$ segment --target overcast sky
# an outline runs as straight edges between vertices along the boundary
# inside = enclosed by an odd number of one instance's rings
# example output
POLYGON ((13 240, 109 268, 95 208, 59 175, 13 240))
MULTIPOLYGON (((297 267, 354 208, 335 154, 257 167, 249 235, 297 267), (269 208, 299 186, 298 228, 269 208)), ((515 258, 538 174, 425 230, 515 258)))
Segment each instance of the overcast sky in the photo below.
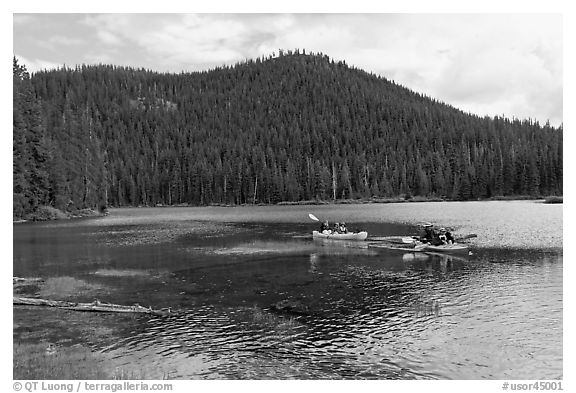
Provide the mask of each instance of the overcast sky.
POLYGON ((322 52, 337 60, 345 60, 348 64, 382 75, 416 91, 421 92, 467 111, 481 115, 529 118, 558 125, 563 121, 562 102, 562 15, 555 14, 278 14, 13 14, 13 53, 32 71, 66 65, 103 63, 139 67, 160 71, 177 72, 203 70, 277 52, 279 48, 322 52))

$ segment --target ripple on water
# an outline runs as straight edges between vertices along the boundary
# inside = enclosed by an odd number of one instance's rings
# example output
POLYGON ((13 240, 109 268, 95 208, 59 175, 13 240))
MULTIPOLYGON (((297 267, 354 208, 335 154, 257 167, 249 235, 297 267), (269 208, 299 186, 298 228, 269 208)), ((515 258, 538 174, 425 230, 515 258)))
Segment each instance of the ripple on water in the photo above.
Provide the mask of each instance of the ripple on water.
MULTIPOLYGON (((194 234, 195 223, 180 218, 176 223, 142 223, 142 231, 130 226, 103 227, 98 235, 116 245, 170 242, 177 252, 183 251, 182 265, 192 264, 198 254, 207 261, 204 265, 189 267, 194 271, 178 282, 178 291, 199 287, 196 295, 178 295, 172 287, 163 293, 183 309, 183 313, 165 318, 139 317, 126 324, 117 341, 101 340, 100 348, 114 360, 113 364, 129 368, 142 367, 147 378, 262 378, 487 378, 498 379, 557 378, 562 372, 562 257, 532 257, 525 252, 475 250, 472 257, 405 256, 380 250, 325 246, 290 237, 287 245, 280 241, 247 242, 246 237, 238 236, 230 244, 206 241, 199 247, 195 240, 226 233, 237 234, 228 224, 198 225, 200 236, 194 234), (268 307, 281 299, 299 299, 307 312, 297 316, 271 312, 268 307), (259 261, 235 270, 224 263, 216 270, 215 264, 232 260, 259 261), (243 289, 252 285, 259 291, 246 295, 243 289), (232 258, 238 251, 247 258, 232 258), (258 306, 248 307, 255 298, 258 306)), ((523 244, 525 235, 533 235, 532 230, 512 232, 519 222, 489 224, 486 234, 475 226, 476 213, 462 214, 461 208, 475 210, 473 203, 448 205, 457 213, 443 212, 444 205, 434 205, 434 212, 424 214, 419 204, 368 207, 363 222, 371 222, 380 210, 384 220, 401 220, 394 209, 415 209, 403 222, 425 219, 458 225, 459 233, 479 233, 478 241, 490 244, 523 244), (487 233, 501 227, 501 232, 487 233)), ((94 278, 103 277, 110 283, 127 279, 148 284, 147 270, 130 269, 113 257, 108 265, 91 267, 84 280, 69 282, 70 292, 86 289, 94 278)), ((342 212, 362 219, 357 207, 342 212)), ((557 225, 556 217, 539 228, 557 225)), ((491 220, 495 212, 484 215, 491 220)), ((514 216, 521 214, 513 207, 514 216)), ((50 285, 56 290, 58 281, 50 285)))
POLYGON ((102 349, 116 366, 128 369, 138 368, 148 378, 323 378, 404 378, 492 379, 537 377, 541 379, 556 378, 562 371, 562 289, 561 261, 544 260, 504 263, 492 263, 489 257, 468 262, 455 261, 441 269, 438 257, 410 262, 410 270, 390 271, 349 262, 322 277, 321 299, 301 298, 310 311, 300 316, 281 315, 260 307, 209 305, 191 306, 180 314, 167 317, 141 318, 123 338, 102 349))

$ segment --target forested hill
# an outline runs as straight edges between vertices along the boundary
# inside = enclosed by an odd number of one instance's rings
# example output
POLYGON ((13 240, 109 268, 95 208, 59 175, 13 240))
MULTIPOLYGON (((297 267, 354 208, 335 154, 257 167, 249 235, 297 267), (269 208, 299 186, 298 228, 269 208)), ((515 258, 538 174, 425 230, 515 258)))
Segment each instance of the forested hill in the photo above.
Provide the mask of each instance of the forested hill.
POLYGON ((104 65, 67 68, 29 74, 14 58, 14 213, 16 217, 42 204, 67 209, 104 205, 206 204, 213 203, 269 203, 298 200, 410 195, 435 196, 462 200, 512 195, 558 195, 562 193, 562 129, 527 121, 477 117, 416 93, 383 78, 334 61, 321 54, 306 54, 296 51, 205 72, 172 74, 104 65))

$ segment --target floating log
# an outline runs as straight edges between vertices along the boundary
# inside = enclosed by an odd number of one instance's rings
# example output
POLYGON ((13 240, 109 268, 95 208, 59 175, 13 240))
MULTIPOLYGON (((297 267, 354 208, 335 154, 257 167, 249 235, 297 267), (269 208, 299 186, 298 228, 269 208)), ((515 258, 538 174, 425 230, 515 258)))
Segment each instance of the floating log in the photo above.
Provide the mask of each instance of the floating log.
POLYGON ((13 305, 41 306, 54 307, 70 310, 79 311, 108 312, 131 313, 141 313, 165 316, 173 314, 170 309, 155 310, 150 307, 148 308, 136 304, 131 306, 120 305, 108 303, 104 303, 97 300, 91 303, 81 303, 33 298, 18 297, 14 296, 13 299, 13 305))

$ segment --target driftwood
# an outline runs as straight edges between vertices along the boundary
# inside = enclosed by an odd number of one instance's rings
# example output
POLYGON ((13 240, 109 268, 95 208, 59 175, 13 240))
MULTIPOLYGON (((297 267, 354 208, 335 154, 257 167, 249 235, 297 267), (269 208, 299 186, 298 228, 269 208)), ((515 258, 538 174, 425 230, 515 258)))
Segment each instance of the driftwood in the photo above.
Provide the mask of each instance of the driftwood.
POLYGON ((14 296, 13 299, 13 305, 42 306, 55 307, 69 310, 82 311, 105 312, 134 313, 143 313, 164 316, 171 315, 172 313, 170 309, 155 310, 150 307, 148 308, 136 304, 132 306, 118 305, 116 304, 104 303, 97 300, 91 303, 80 303, 33 298, 18 297, 14 296))

